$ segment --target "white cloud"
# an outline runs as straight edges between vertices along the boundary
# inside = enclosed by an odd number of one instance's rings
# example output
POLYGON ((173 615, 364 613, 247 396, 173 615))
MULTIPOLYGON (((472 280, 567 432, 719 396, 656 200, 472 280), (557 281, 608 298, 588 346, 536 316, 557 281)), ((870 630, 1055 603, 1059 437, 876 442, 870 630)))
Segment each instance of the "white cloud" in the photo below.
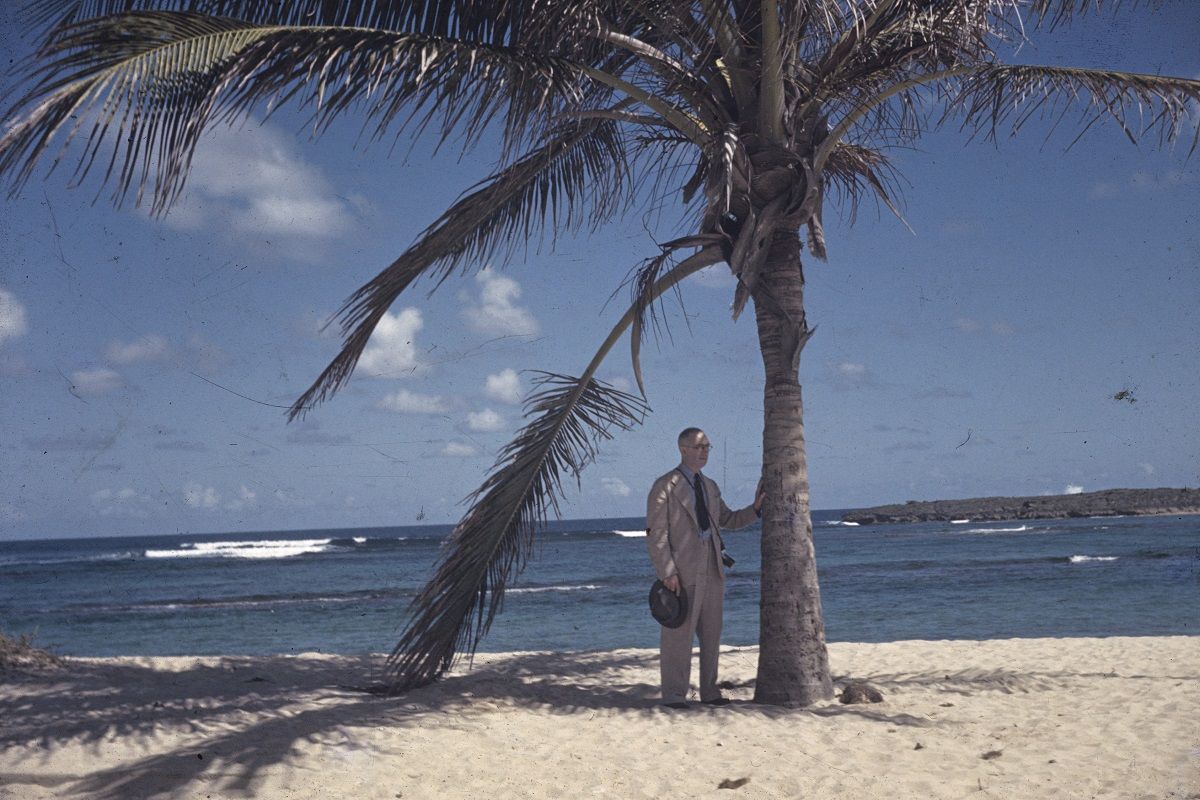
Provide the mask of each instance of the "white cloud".
POLYGON ((489 397, 508 404, 519 404, 522 397, 522 389, 519 377, 516 371, 510 368, 506 368, 499 373, 486 376, 485 392, 489 397))
POLYGON ((1064 488, 1063 494, 1070 495, 1079 494, 1083 493, 1083 487, 1079 485, 1069 484, 1064 488))
POLYGON ((1144 473, 1148 476, 1155 474, 1156 470, 1154 466, 1147 462, 1139 462, 1138 466, 1141 468, 1144 473))
POLYGON ((966 333, 972 333, 978 331, 981 327, 979 322, 971 318, 959 317, 961 318, 956 319, 954 325, 960 331, 966 333))
POLYGON ((609 477, 601 478, 601 483, 604 489, 614 496, 619 497, 626 497, 630 495, 631 491, 630 487, 619 478, 609 477))
POLYGON ((475 448, 468 444, 450 441, 446 444, 442 451, 443 455, 455 457, 471 457, 477 454, 475 448))
POLYGON ((630 379, 624 376, 607 377, 604 381, 615 389, 622 392, 629 393, 634 392, 634 384, 630 379))
POLYGON ((183 487, 183 499, 186 506, 193 508, 210 509, 218 507, 220 503, 220 494, 212 487, 207 487, 195 482, 190 482, 183 487))
POLYGON ((1178 170, 1170 170, 1163 172, 1135 171, 1125 181, 1118 182, 1108 181, 1097 181, 1092 184, 1089 194, 1092 198, 1103 199, 1115 198, 1135 192, 1139 193, 1167 191, 1193 183, 1196 179, 1192 174, 1178 170))
POLYGON ((100 367, 92 369, 74 371, 70 377, 73 388, 81 394, 93 396, 105 394, 120 388, 123 384, 121 376, 114 370, 104 367, 100 367))
POLYGON ((377 407, 384 410, 400 413, 421 414, 439 414, 447 412, 447 405, 441 397, 421 394, 402 389, 394 394, 387 395, 378 402, 377 407))
POLYGON ((397 314, 385 313, 372 335, 358 363, 358 368, 365 374, 372 377, 396 378, 411 375, 426 368, 419 358, 415 341, 416 334, 423 328, 423 318, 419 309, 411 307, 402 310, 397 314))
POLYGON ((151 499, 149 495, 128 487, 115 490, 106 488, 94 492, 91 496, 92 503, 96 506, 101 516, 118 516, 147 517, 151 506, 151 499))
POLYGON ((239 511, 249 506, 255 505, 257 498, 257 493, 243 484, 239 487, 238 497, 226 503, 225 508, 231 511, 239 511))
POLYGON ((860 379, 865 378, 867 371, 865 365, 861 364, 847 362, 843 362, 837 366, 839 374, 851 379, 860 379))
POLYGON ((0 345, 6 340, 23 335, 27 330, 27 315, 24 307, 12 293, 0 288, 0 345))
POLYGON ((194 156, 186 195, 166 218, 168 223, 181 229, 222 229, 239 238, 267 239, 292 251, 292 255, 301 255, 317 241, 342 236, 353 227, 356 202, 342 198, 320 169, 307 162, 289 136, 269 125, 238 129, 216 128, 203 136, 194 156))
POLYGON ((148 334, 128 343, 113 341, 107 347, 105 351, 106 360, 110 363, 118 365, 125 365, 162 360, 169 356, 170 349, 165 337, 157 334, 148 334))
POLYGON ((496 431, 500 430, 504 427, 505 423, 502 417, 490 408, 486 408, 479 412, 472 412, 468 414, 468 426, 471 430, 478 431, 496 431))
POLYGON ((462 314, 475 331, 496 336, 537 334, 540 328, 536 320, 528 310, 515 304, 521 298, 521 288, 514 279, 501 275, 489 267, 477 274, 476 280, 481 286, 479 304, 470 303, 462 314))
POLYGON ((851 390, 876 386, 873 376, 864 364, 851 362, 840 362, 833 366, 834 373, 833 384, 841 390, 851 390))

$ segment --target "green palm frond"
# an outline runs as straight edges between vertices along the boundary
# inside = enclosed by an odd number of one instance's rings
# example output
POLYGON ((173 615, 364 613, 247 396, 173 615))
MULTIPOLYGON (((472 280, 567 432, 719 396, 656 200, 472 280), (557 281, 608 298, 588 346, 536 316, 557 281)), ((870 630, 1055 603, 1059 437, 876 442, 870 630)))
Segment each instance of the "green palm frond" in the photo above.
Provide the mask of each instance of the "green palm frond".
POLYGON ((547 142, 483 182, 478 188, 464 195, 425 230, 417 242, 368 283, 355 292, 338 312, 344 337, 342 350, 291 408, 289 418, 296 418, 334 393, 348 380, 374 329, 397 297, 423 275, 432 274, 439 283, 464 264, 480 264, 515 247, 518 242, 539 241, 544 230, 571 229, 586 222, 596 226, 624 208, 629 201, 622 189, 628 172, 619 128, 607 119, 589 119, 563 124, 547 142))
POLYGON ((963 126, 993 139, 1001 127, 1008 127, 1014 136, 1029 119, 1038 116, 1052 119, 1055 128, 1073 108, 1079 111, 1081 127, 1075 141, 1096 122, 1105 118, 1112 118, 1134 143, 1143 135, 1157 133, 1161 144, 1173 142, 1188 128, 1194 128, 1190 150, 1194 150, 1200 140, 1200 129, 1192 118, 1192 106, 1200 101, 1200 80, 1195 80, 1107 70, 1060 67, 994 65, 974 69, 949 91, 945 118, 960 118, 963 126))
POLYGON ((611 437, 612 429, 628 429, 641 421, 648 409, 642 400, 593 379, 542 373, 535 383, 538 388, 526 403, 526 415, 536 415, 502 451, 491 474, 471 499, 472 507, 444 544, 444 554, 435 575, 412 603, 413 617, 387 662, 393 690, 403 691, 437 680, 462 652, 473 653, 502 606, 506 588, 523 570, 537 533, 552 512, 557 515, 564 477, 579 478, 580 471, 594 458, 597 442, 611 437))
POLYGON ((154 212, 164 212, 182 189, 191 155, 205 127, 216 118, 228 122, 247 117, 251 110, 295 98, 312 107, 318 131, 351 106, 361 108, 378 135, 404 126, 437 124, 443 140, 456 133, 472 142, 500 113, 505 117, 505 131, 516 139, 551 115, 554 102, 580 100, 579 70, 563 60, 509 48, 383 30, 324 26, 279 26, 180 12, 136 12, 78 23, 56 31, 36 55, 35 88, 5 113, 8 118, 24 117, 0 138, 0 174, 10 174, 18 187, 60 133, 68 142, 89 125, 78 177, 85 175, 106 143, 112 144, 106 180, 118 169, 114 197, 119 203, 134 183, 142 194, 153 172, 154 212))

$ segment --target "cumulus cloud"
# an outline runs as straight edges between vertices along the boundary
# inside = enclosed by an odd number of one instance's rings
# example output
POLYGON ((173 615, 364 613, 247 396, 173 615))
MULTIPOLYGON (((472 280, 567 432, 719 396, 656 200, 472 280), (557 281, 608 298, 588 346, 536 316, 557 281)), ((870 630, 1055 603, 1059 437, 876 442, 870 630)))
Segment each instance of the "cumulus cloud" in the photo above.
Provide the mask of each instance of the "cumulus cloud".
POLYGON ((834 381, 835 386, 841 389, 857 389, 875 386, 874 377, 865 364, 850 362, 841 362, 833 365, 834 381))
POLYGON ((304 160, 292 138, 273 127, 265 125, 240 129, 216 128, 203 136, 194 156, 186 195, 167 217, 167 223, 181 229, 220 229, 239 239, 270 240, 273 245, 291 249, 290 255, 302 255, 317 242, 349 233, 354 223, 354 207, 362 201, 342 198, 320 169, 304 160))
POLYGON ((256 504, 257 497, 257 493, 243 484, 239 487, 238 495, 235 499, 231 500, 224 505, 226 509, 232 511, 239 511, 256 504))
POLYGON ((1083 493, 1083 486, 1079 485, 1069 484, 1064 488, 1063 494, 1068 495, 1080 494, 1083 493))
POLYGON ((451 441, 446 444, 441 453, 446 456, 457 457, 468 457, 475 456, 477 453, 474 447, 468 444, 451 441))
POLYGON ((185 505, 191 508, 204 509, 212 509, 220 506, 220 494, 212 487, 207 487, 195 482, 190 482, 183 487, 183 500, 185 505))
POLYGON ((496 412, 489 408, 486 408, 478 412, 472 412, 468 414, 468 426, 471 430, 478 431, 497 431, 502 429, 505 423, 502 417, 496 412))
POLYGON ((1092 198, 1101 199, 1109 199, 1136 193, 1163 192, 1192 184, 1196 180, 1193 174, 1179 170, 1169 170, 1161 172, 1135 171, 1124 181, 1116 182, 1110 180, 1093 182, 1089 193, 1092 198))
POLYGON ((967 333, 972 333, 978 331, 981 326, 977 320, 965 317, 960 317, 955 320, 954 325, 960 332, 967 333))
POLYGON ((121 516, 144 517, 148 516, 152 501, 149 495, 128 487, 118 489, 111 489, 107 488, 96 491, 91 496, 91 501, 101 516, 121 516))
POLYGON ((441 397, 421 394, 402 389, 395 393, 387 395, 378 402, 377 407, 381 409, 398 413, 421 414, 441 414, 447 411, 446 403, 441 397))
POLYGON ((105 366, 92 369, 78 370, 71 373, 70 380, 75 390, 81 395, 96 396, 106 394, 120 388, 124 384, 121 376, 115 371, 105 366))
POLYGON ((631 491, 630 487, 619 478, 611 477, 602 477, 601 484, 604 489, 612 495, 618 497, 626 497, 630 495, 631 491))
POLYGON ((105 351, 105 358, 109 363, 117 365, 126 365, 163 360, 171 353, 166 338, 157 334, 148 334, 128 343, 117 341, 110 342, 105 351))
POLYGON ((516 371, 510 368, 506 368, 499 373, 487 376, 485 386, 485 393, 490 397, 501 402, 512 404, 519 404, 522 397, 522 389, 519 377, 516 371))
POLYGON ((465 318, 473 329, 479 332, 495 336, 536 334, 540 329, 536 320, 528 310, 516 304, 521 296, 521 288, 515 279, 499 274, 489 266, 476 275, 476 280, 480 287, 479 303, 470 302, 463 312, 465 318))
POLYGON ((0 344, 9 339, 19 337, 27 332, 27 315, 24 307, 12 293, 0 287, 0 344))
POLYGON ((385 313, 372 335, 358 363, 358 368, 362 373, 372 377, 395 378, 411 375, 424 369, 426 365, 420 360, 415 342, 416 334, 424 327, 423 318, 419 309, 411 307, 404 309, 397 314, 385 313))

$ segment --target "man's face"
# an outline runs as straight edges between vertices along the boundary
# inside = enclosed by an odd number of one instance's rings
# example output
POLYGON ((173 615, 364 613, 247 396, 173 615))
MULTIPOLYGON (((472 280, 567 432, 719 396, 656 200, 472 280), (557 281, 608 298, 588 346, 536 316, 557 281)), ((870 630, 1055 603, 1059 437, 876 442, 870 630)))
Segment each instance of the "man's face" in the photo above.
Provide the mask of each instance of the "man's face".
POLYGON ((711 445, 708 438, 702 431, 684 440, 679 446, 683 465, 693 472, 700 472, 707 462, 711 445))

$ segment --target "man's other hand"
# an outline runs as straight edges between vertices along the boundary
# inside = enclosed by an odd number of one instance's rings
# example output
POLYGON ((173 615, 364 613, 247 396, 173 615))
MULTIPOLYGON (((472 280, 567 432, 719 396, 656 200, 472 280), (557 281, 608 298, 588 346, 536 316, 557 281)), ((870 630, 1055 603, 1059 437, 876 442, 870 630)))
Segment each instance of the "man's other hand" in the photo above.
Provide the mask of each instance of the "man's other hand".
POLYGON ((663 580, 664 586, 670 590, 673 594, 679 595, 680 587, 678 575, 673 575, 663 580))
POLYGON ((763 481, 760 477, 755 493, 755 499, 753 507, 756 512, 761 514, 762 507, 766 497, 766 493, 763 487, 763 481))

